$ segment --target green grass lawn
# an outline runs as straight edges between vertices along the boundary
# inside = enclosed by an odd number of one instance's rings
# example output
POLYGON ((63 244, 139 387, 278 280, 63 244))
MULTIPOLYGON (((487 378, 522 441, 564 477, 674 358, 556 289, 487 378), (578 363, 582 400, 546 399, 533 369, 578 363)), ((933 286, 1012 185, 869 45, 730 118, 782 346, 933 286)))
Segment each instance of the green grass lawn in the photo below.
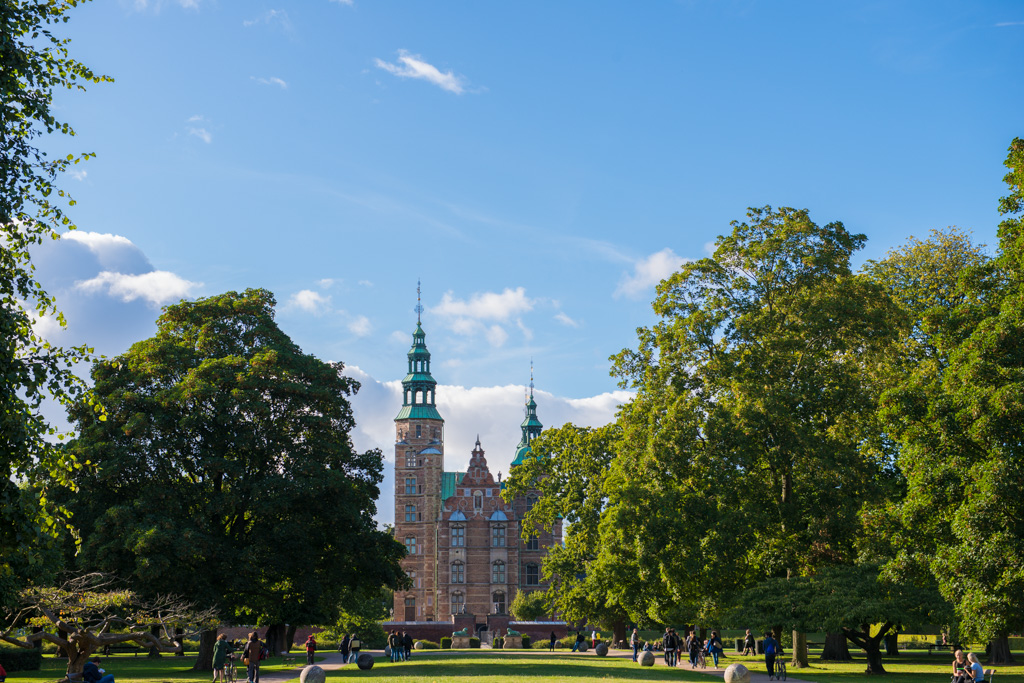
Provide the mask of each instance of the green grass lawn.
MULTIPOLYGON (((501 653, 484 649, 448 653, 440 651, 417 651, 411 662, 395 663, 379 658, 371 671, 360 671, 353 664, 328 673, 329 679, 386 679, 391 683, 416 683, 439 682, 478 683, 580 682, 591 680, 614 681, 699 681, 713 683, 720 679, 683 668, 672 669, 665 667, 660 656, 654 668, 642 668, 627 658, 615 657, 599 658, 590 654, 581 655, 564 652, 533 654, 522 652, 501 653)), ((168 656, 155 660, 127 655, 115 655, 104 659, 103 667, 115 675, 117 683, 172 683, 210 680, 210 674, 190 671, 194 657, 179 658, 168 656)), ((888 675, 880 679, 886 683, 947 683, 949 679, 949 656, 910 653, 884 659, 888 675)), ((812 651, 811 669, 790 670, 790 678, 825 683, 879 682, 879 677, 866 677, 864 655, 855 655, 854 662, 843 664, 819 662, 812 651)), ((45 657, 42 671, 16 672, 8 676, 9 683, 24 681, 53 682, 62 677, 65 666, 62 660, 45 657)), ((1020 666, 999 667, 995 683, 1024 683, 1024 663, 1020 666)), ((732 656, 722 660, 722 666, 739 661, 758 673, 764 670, 763 658, 732 656)), ((281 658, 270 658, 261 669, 265 673, 293 668, 293 663, 285 667, 281 658)), ((296 664, 304 663, 304 653, 296 652, 296 664)))

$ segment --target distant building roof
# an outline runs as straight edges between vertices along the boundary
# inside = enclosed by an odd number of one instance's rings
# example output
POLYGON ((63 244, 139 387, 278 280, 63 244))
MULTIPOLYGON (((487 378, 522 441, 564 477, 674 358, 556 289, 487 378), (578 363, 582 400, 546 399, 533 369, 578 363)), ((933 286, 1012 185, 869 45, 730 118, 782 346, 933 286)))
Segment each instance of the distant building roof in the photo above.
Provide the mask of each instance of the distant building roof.
POLYGON ((456 486, 461 483, 465 473, 457 472, 443 472, 441 483, 441 500, 443 501, 455 495, 456 486))

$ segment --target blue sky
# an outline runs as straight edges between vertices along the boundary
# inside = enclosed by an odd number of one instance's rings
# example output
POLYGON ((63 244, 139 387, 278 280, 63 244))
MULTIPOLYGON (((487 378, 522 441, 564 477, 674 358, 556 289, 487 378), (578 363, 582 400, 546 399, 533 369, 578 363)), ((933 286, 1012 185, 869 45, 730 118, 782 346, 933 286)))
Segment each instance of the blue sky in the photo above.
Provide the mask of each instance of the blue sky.
MULTIPOLYGON (((625 397, 608 373, 608 356, 635 343, 635 328, 650 323, 654 284, 687 258, 698 258, 751 205, 807 207, 818 223, 839 220, 870 239, 858 259, 877 258, 912 235, 955 224, 993 246, 1006 146, 1024 134, 1024 4, 1017 2, 460 2, 101 0, 76 9, 62 31, 72 38, 72 54, 116 82, 58 96, 56 105, 79 134, 54 150, 98 153, 64 182, 79 202, 73 212, 82 234, 39 252, 40 274, 67 314, 69 329, 51 336, 62 343, 89 341, 108 356, 151 334, 160 306, 180 299, 263 286, 278 295, 280 324, 308 353, 346 363, 365 385, 357 400, 357 445, 391 452, 398 386, 414 323, 416 281, 423 281, 424 324, 446 419, 449 467, 463 467, 478 432, 493 469, 506 471, 518 438, 523 388, 534 360, 541 421, 602 424, 625 397)), ((380 518, 391 519, 390 498, 384 498, 380 518)))

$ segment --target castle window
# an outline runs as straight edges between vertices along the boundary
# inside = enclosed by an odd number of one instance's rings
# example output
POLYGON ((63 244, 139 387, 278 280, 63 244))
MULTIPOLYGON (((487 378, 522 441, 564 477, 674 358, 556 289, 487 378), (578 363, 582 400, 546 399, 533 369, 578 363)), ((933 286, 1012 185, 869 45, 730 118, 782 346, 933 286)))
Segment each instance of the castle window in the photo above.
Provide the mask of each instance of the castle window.
POLYGON ((537 498, 534 496, 528 496, 526 499, 526 510, 530 512, 537 502, 537 498))
POLYGON ((506 566, 504 562, 499 560, 492 564, 492 583, 496 583, 501 584, 505 583, 506 577, 506 566))
POLYGON ((451 594, 451 614, 465 614, 465 595, 461 592, 456 592, 451 594))
POLYGON ((525 565, 524 573, 525 571, 524 584, 531 586, 535 586, 539 585, 539 565, 532 563, 525 565))
POLYGON ((539 550, 539 541, 537 536, 530 536, 526 542, 526 550, 539 550))
POLYGON ((416 478, 412 477, 405 478, 405 495, 413 495, 417 493, 416 478))
POLYGON ((411 522, 416 521, 416 505, 405 505, 405 522, 411 522))
POLYGON ((465 583, 465 565, 461 562, 456 562, 451 564, 451 583, 465 583))
POLYGON ((406 467, 415 467, 417 464, 417 458, 414 452, 411 451, 406 453, 406 467))
POLYGON ((421 425, 417 424, 416 427, 416 438, 421 438, 421 425))
POLYGON ((451 529, 451 547, 465 547, 465 526, 453 526, 451 529))
POLYGON ((478 510, 482 509, 483 497, 479 492, 474 492, 474 508, 478 510))
POLYGON ((505 526, 494 526, 492 529, 492 547, 505 547, 505 526))
POLYGON ((404 542, 406 549, 408 555, 415 555, 417 552, 417 539, 413 536, 409 536, 411 537, 406 537, 404 542))
POLYGON ((505 593, 501 591, 499 591, 492 594, 492 599, 495 614, 504 614, 506 610, 505 593))

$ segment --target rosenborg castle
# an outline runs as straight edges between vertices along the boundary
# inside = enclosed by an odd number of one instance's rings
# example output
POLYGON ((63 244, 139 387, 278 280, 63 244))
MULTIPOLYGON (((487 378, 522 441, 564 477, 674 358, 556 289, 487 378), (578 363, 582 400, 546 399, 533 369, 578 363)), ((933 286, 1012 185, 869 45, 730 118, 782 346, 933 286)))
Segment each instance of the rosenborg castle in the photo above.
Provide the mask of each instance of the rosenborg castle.
MULTIPOLYGON (((503 486, 490 472, 484 450, 478 437, 465 472, 445 471, 444 420, 436 408, 436 382, 432 376, 425 334, 418 318, 408 359, 408 372, 402 382, 403 404, 395 420, 395 536, 408 550, 402 564, 413 585, 410 590, 395 592, 393 617, 384 628, 410 631, 416 637, 441 635, 462 628, 483 635, 507 628, 511 619, 507 611, 517 592, 545 589, 540 568, 547 548, 561 542, 562 530, 559 522, 548 532, 521 539, 521 520, 536 500, 536 491, 507 503, 500 496, 503 486)), ((529 455, 531 441, 542 432, 531 381, 520 442, 516 448, 513 469, 529 455)))

